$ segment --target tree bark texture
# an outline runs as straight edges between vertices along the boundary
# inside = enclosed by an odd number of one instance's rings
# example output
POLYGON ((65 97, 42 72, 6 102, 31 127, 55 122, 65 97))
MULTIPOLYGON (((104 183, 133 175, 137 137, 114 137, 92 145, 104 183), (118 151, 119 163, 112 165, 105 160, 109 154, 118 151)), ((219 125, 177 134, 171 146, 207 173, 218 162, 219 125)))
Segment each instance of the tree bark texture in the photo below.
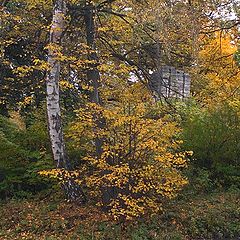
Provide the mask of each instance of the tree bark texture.
MULTIPOLYGON (((88 60, 94 62, 90 64, 88 69, 87 72, 87 79, 90 84, 93 88, 93 90, 90 97, 90 101, 97 104, 102 105, 101 100, 99 92, 100 80, 100 75, 99 71, 97 67, 99 62, 99 59, 96 50, 96 43, 95 45, 96 37, 95 25, 94 14, 94 9, 93 5, 90 3, 86 5, 84 17, 86 32, 86 36, 87 44, 90 50, 90 52, 88 56, 88 60)), ((103 140, 97 137, 95 140, 96 152, 97 156, 100 157, 102 152, 102 148, 103 140)), ((99 128, 103 128, 104 124, 104 119, 99 118, 98 116, 94 116, 94 118, 99 128)))
MULTIPOLYGON (((84 17, 87 44, 90 50, 90 52, 88 56, 88 60, 92 62, 89 66, 87 73, 87 79, 90 84, 93 88, 93 90, 90 97, 90 101, 98 105, 102 105, 102 103, 99 91, 101 77, 100 79, 100 73, 97 67, 99 63, 99 60, 96 47, 96 39, 95 18, 94 20, 95 14, 95 10, 93 5, 90 3, 86 5, 84 17)), ((103 210, 109 210, 109 205, 112 199, 116 198, 117 191, 116 187, 102 187, 101 190, 102 194, 103 210)), ((102 146, 103 148, 104 138, 96 137, 95 139, 96 155, 99 159, 101 156, 103 151, 102 146)), ((94 114, 94 120, 96 124, 99 129, 104 129, 105 123, 105 119, 94 114)), ((112 164, 110 160, 108 164, 112 164)))
POLYGON ((98 87, 99 89, 100 74, 98 69, 97 68, 97 64, 98 66, 99 59, 96 52, 95 35, 95 29, 94 14, 94 10, 92 4, 90 4, 86 6, 86 8, 84 16, 86 31, 86 36, 87 44, 91 51, 88 56, 88 60, 93 61, 93 63, 89 65, 89 68, 87 72, 87 78, 93 87, 93 91, 91 95, 91 102, 98 103, 96 104, 101 104, 100 99, 99 92, 98 87))
MULTIPOLYGON (((50 40, 48 56, 49 71, 48 71, 46 80, 47 90, 47 105, 48 125, 51 144, 53 156, 57 168, 63 168, 67 170, 71 170, 70 162, 67 157, 63 135, 61 114, 60 103, 60 93, 59 89, 60 69, 61 65, 58 59, 58 54, 62 36, 65 28, 66 6, 65 0, 56 0, 54 5, 53 18, 51 27, 50 32, 50 40)), ((70 200, 77 203, 81 203, 86 202, 86 198, 80 186, 73 179, 69 179, 63 183, 62 186, 67 197, 70 200)))
MULTIPOLYGON (((0 80, 0 114, 4 116, 9 117, 8 107, 7 106, 5 102, 3 90, 4 75, 6 74, 1 74, 5 71, 3 66, 4 65, 0 64, 0 73, 1 71, 0 80)), ((1 27, 3 23, 2 16, 3 15, 5 14, 5 5, 8 1, 7 2, 6 0, 1 3, 0 8, 1 13, 0 14, 0 30, 3 28, 1 28, 1 27)), ((4 59, 4 46, 1 46, 0 51, 0 61, 2 62, 4 59)), ((0 31, 0 36, 1 38, 3 35, 3 33, 0 31)))
POLYGON ((54 5, 52 25, 50 31, 50 41, 48 53, 48 59, 49 69, 47 73, 46 81, 47 93, 47 105, 48 125, 51 144, 54 161, 55 161, 58 168, 68 168, 68 162, 66 158, 65 146, 63 136, 60 105, 59 89, 60 67, 60 61, 57 59, 58 55, 58 50, 60 45, 61 39, 63 32, 65 23, 66 7, 66 2, 63 0, 56 0, 54 5))

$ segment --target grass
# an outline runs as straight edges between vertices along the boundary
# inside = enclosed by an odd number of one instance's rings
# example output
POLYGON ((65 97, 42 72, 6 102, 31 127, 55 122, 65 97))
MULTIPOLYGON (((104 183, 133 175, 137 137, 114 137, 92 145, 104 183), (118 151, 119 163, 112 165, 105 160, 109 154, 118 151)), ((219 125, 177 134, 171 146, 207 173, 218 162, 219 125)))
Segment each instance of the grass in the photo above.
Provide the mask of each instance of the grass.
POLYGON ((109 217, 101 213, 95 208, 87 206, 78 206, 61 200, 61 198, 49 198, 42 200, 37 199, 33 200, 23 200, 19 201, 15 200, 5 203, 0 204, 1 221, 0 222, 0 240, 27 239, 55 240, 59 239, 74 240, 131 240, 167 240, 214 239, 218 240, 223 239, 234 240, 240 238, 240 191, 234 192, 224 192, 192 197, 187 199, 175 200, 167 205, 165 211, 161 215, 143 219, 136 222, 117 223, 110 220, 109 217))

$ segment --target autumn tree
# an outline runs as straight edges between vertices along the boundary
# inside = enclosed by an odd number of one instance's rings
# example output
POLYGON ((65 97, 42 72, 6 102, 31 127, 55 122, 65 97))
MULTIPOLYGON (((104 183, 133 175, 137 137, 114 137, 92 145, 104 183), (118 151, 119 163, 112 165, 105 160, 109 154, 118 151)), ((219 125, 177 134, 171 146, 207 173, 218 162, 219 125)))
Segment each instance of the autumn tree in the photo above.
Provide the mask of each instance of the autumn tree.
POLYGON ((204 40, 201 51, 199 52, 199 56, 198 65, 193 70, 193 81, 195 92, 196 98, 201 101, 203 105, 214 106, 212 105, 220 104, 238 97, 239 93, 239 86, 240 71, 236 61, 234 57, 237 50, 237 43, 234 38, 232 33, 225 32, 215 33, 209 38, 204 38, 204 40))
POLYGON ((6 109, 5 112, 12 110, 18 110, 22 108, 22 106, 34 106, 39 107, 41 102, 45 97, 44 92, 45 88, 44 81, 44 70, 46 65, 43 60, 46 55, 44 48, 46 45, 47 28, 49 17, 49 10, 48 5, 39 5, 42 10, 38 8, 31 8, 27 1, 4 1, 4 5, 2 5, 1 18, 1 34, 0 38, 1 50, 1 58, 0 62, 1 72, 1 100, 4 104, 0 109, 6 109), (41 11, 43 11, 43 15, 40 19, 41 11))
POLYGON ((61 0, 55 2, 53 13, 53 18, 50 33, 50 42, 48 46, 48 58, 49 70, 47 73, 46 86, 47 84, 47 104, 48 122, 49 132, 51 143, 54 160, 58 168, 64 167, 69 168, 69 167, 65 150, 65 145, 63 137, 61 116, 60 103, 59 89, 60 67, 60 61, 57 59, 59 55, 60 49, 60 42, 63 32, 65 28, 66 8, 66 2, 61 0))
POLYGON ((187 166, 187 157, 192 152, 181 152, 179 148, 181 142, 178 138, 177 134, 180 130, 175 123, 171 121, 168 117, 164 118, 153 112, 149 106, 154 104, 153 100, 147 89, 141 84, 136 83, 121 90, 117 102, 113 102, 107 106, 103 107, 94 103, 88 104, 78 111, 78 117, 72 125, 68 135, 73 142, 75 147, 85 152, 83 159, 85 163, 79 166, 77 170, 68 172, 56 170, 44 171, 40 174, 50 176, 64 182, 72 178, 81 186, 85 187, 89 199, 108 212, 116 219, 132 219, 150 213, 158 213, 164 206, 164 201, 175 197, 179 190, 187 183, 187 179, 182 175, 181 170, 187 166), (93 141, 96 135, 104 139, 103 144, 103 150, 100 156, 95 152, 95 148, 93 141), (103 128, 99 128, 94 120, 95 114, 105 119, 105 124, 103 128))
MULTIPOLYGON (((222 99, 224 91, 217 93, 219 89, 218 82, 222 83, 229 94, 237 88, 237 70, 234 65, 234 76, 228 81, 230 65, 230 50, 232 55, 231 41, 225 42, 229 48, 216 49, 215 33, 225 29, 233 29, 238 21, 225 21, 219 15, 224 4, 231 6, 230 1, 171 1, 157 0, 137 1, 133 0, 55 1, 53 12, 51 1, 5 1, 1 24, 1 46, 1 67, 4 76, 1 80, 1 104, 6 107, 13 106, 19 109, 19 105, 31 103, 36 107, 47 96, 48 121, 54 159, 58 168, 54 171, 55 177, 64 173, 61 177, 65 186, 77 188, 77 182, 90 190, 90 195, 99 199, 99 203, 103 205, 117 217, 125 216, 129 218, 146 213, 148 208, 155 211, 162 198, 175 196, 177 191, 187 182, 179 170, 186 163, 184 154, 179 152, 175 134, 179 131, 178 127, 168 119, 155 116, 146 108, 155 107, 148 88, 148 83, 152 71, 159 70, 162 65, 170 65, 191 71, 194 82, 207 83, 205 88, 198 89, 199 96, 208 98, 211 91, 214 99, 222 99), (63 135, 60 102, 74 98, 76 105, 71 101, 65 106, 69 112, 80 107, 77 119, 68 139, 82 151, 84 156, 76 165, 77 171, 69 171, 71 159, 67 160, 63 135), (221 60, 225 67, 218 64, 218 55, 223 53, 221 49, 225 51, 221 60), (45 76, 47 87, 47 95, 44 90, 45 76), (132 202, 128 202, 126 196, 130 196, 132 202), (61 90, 68 94, 60 96, 61 90), (15 93, 12 101, 10 93, 15 93), (48 31, 50 26, 50 40, 48 31), (232 80, 233 84, 228 85, 232 80)), ((220 36, 222 42, 225 38, 220 36)))

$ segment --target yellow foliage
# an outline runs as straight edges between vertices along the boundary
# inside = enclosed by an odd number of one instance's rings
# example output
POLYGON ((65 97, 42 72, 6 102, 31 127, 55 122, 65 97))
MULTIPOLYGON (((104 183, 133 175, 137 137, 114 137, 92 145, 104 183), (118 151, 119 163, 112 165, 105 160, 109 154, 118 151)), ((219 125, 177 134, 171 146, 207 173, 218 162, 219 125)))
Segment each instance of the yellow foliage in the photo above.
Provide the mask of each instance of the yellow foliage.
POLYGON ((93 200, 95 199, 97 205, 108 209, 110 214, 116 219, 126 218, 131 219, 149 213, 156 213, 162 209, 162 200, 174 198, 182 187, 188 183, 187 179, 182 175, 181 170, 187 166, 187 156, 192 155, 192 152, 180 152, 178 148, 181 143, 176 136, 180 131, 174 122, 172 122, 167 118, 160 118, 157 116, 152 116, 150 109, 153 102, 148 92, 144 90, 142 84, 136 83, 122 91, 118 101, 104 107, 91 103, 88 104, 77 112, 78 118, 72 125, 68 135, 73 141, 77 149, 87 152, 83 159, 85 162, 80 169, 73 171, 68 171, 61 169, 55 169, 48 171, 43 171, 39 174, 53 177, 61 182, 71 178, 89 190, 89 194, 93 200), (101 139, 103 143, 101 156, 97 156, 95 152, 95 143, 96 138, 101 139), (96 122, 95 116, 104 121, 103 126, 100 128, 96 122))
POLYGON ((143 85, 136 83, 122 91, 119 101, 104 108, 98 105, 91 103, 77 112, 78 116, 78 120, 73 124, 70 130, 69 136, 74 142, 77 148, 87 151, 86 155, 84 158, 85 162, 84 169, 78 170, 81 181, 80 182, 85 184, 90 191, 90 195, 98 202, 98 205, 107 207, 114 218, 118 219, 123 217, 129 219, 145 214, 149 212, 154 213, 161 209, 161 201, 165 198, 171 198, 175 197, 178 191, 187 183, 187 179, 182 176, 180 169, 185 168, 187 164, 186 156, 192 154, 191 152, 183 153, 178 151, 180 141, 177 140, 176 135, 180 131, 175 123, 165 119, 151 117, 150 109, 150 105, 154 104, 146 90, 142 91, 143 85), (95 147, 93 143, 96 138, 103 140, 102 154, 99 158, 95 153, 95 147), (103 127, 99 128, 93 116, 97 116, 104 121, 103 127))
POLYGON ((202 88, 199 92, 199 85, 197 90, 198 92, 197 96, 204 104, 211 105, 211 104, 215 105, 216 103, 223 102, 229 99, 238 96, 239 92, 240 82, 240 70, 235 61, 233 56, 237 50, 237 46, 232 40, 230 34, 221 34, 217 33, 212 39, 206 39, 204 45, 204 46, 200 52, 199 67, 196 80, 200 83, 201 81, 202 88), (203 87, 203 83, 205 84, 203 87))
POLYGON ((65 80, 61 80, 59 83, 60 87, 63 89, 74 89, 74 85, 70 83, 68 82, 70 81, 65 80))

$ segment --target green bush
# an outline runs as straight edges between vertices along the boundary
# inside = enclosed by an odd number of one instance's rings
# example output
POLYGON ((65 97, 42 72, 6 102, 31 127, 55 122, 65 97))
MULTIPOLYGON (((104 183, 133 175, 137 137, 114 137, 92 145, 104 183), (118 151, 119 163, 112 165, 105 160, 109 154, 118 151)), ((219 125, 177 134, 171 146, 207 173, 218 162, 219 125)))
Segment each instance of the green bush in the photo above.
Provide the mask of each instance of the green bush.
POLYGON ((220 106, 217 106, 213 109, 204 109, 192 104, 188 105, 187 104, 183 105, 181 110, 183 118, 182 126, 183 130, 182 138, 184 141, 183 147, 188 150, 191 150, 195 153, 191 162, 195 168, 199 168, 208 170, 210 174, 208 177, 213 179, 217 179, 225 186, 230 186, 233 184, 240 187, 240 120, 239 109, 238 109, 227 102, 220 106))
POLYGON ((37 122, 32 124, 28 129, 24 130, 19 128, 19 126, 9 119, 2 116, 0 116, 0 191, 1 198, 18 197, 23 197, 30 196, 41 190, 46 189, 49 185, 49 183, 42 179, 37 172, 44 169, 52 167, 52 161, 44 144, 46 144, 46 139, 43 140, 41 135, 42 133, 40 125, 44 125, 44 123, 37 122))

